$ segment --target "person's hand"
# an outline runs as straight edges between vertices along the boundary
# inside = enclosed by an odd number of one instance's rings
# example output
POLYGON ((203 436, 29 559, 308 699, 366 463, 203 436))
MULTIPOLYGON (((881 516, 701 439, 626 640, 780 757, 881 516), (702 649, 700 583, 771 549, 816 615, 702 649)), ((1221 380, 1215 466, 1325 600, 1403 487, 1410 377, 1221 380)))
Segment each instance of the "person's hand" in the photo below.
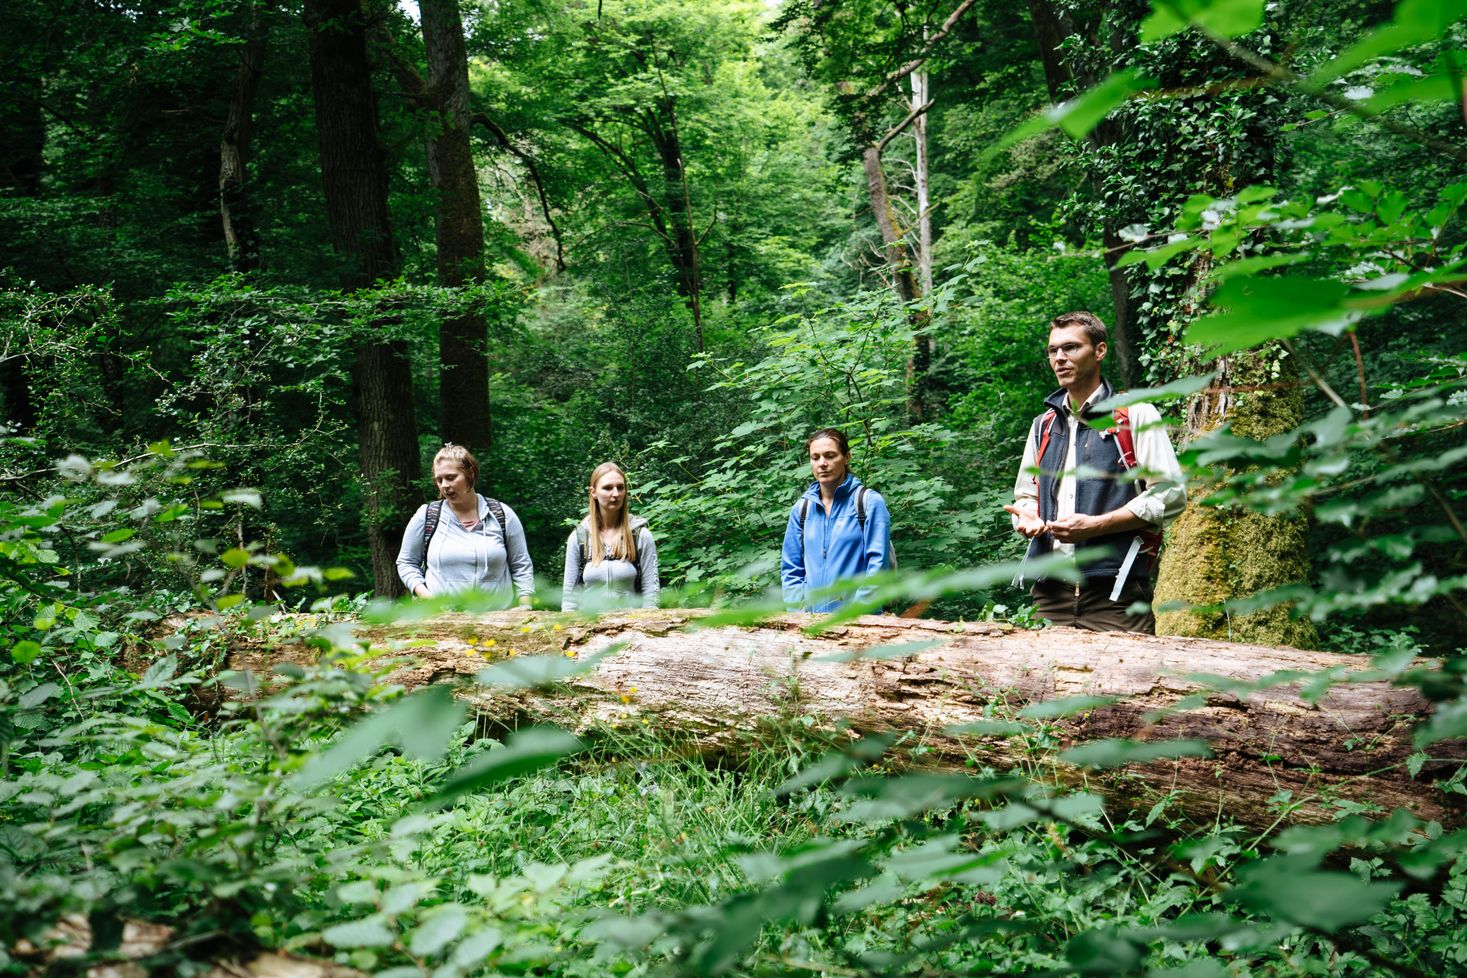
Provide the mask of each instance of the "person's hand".
POLYGON ((532 596, 521 594, 517 600, 517 610, 530 610, 532 607, 532 596))
POLYGON ((427 598, 431 596, 430 592, 425 585, 420 584, 414 588, 414 596, 421 598, 427 598))
POLYGON ((1102 518, 1083 514, 1074 514, 1049 522, 1047 527, 1056 542, 1068 544, 1075 544, 1091 538, 1103 532, 1102 518))
POLYGON ((1026 538, 1031 539, 1040 535, 1047 529, 1046 524, 1039 517, 1037 512, 1030 510, 1025 510, 1013 505, 1003 505, 1003 509, 1015 517, 1015 530, 1026 538))

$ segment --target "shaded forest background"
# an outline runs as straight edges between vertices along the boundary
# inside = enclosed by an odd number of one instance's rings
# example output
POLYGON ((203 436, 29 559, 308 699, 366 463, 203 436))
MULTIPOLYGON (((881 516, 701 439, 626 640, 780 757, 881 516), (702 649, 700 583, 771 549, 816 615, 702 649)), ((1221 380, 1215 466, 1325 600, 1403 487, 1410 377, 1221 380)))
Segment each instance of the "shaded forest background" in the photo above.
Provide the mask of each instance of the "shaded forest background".
MULTIPOLYGON (((904 568, 958 568, 1019 555, 1002 513, 1027 425, 1053 382, 1040 355, 1046 321, 1063 310, 1091 308, 1113 325, 1112 380, 1133 388, 1159 386, 1218 365, 1181 341, 1217 281, 1213 267, 1277 245, 1283 231, 1240 230, 1240 245, 1135 258, 1202 211, 1197 199, 1268 185, 1280 199, 1333 201, 1385 229, 1450 197, 1463 170, 1461 105, 1449 98, 1397 98, 1386 126, 1349 106, 1454 57, 1450 30, 1316 90, 1289 85, 1393 15, 1391 4, 1322 1, 1283 4, 1239 46, 1194 32, 1139 43, 1147 4, 940 2, 508 1, 484 5, 221 1, 192 3, 14 3, 5 10, 0 240, 3 415, 14 436, 0 444, 11 490, 42 500, 59 457, 139 458, 164 438, 219 465, 189 475, 195 498, 240 485, 259 492, 264 507, 214 515, 218 537, 236 546, 354 570, 332 588, 394 590, 389 560, 406 517, 429 493, 424 463, 446 438, 470 444, 485 463, 480 487, 521 513, 539 572, 553 579, 591 466, 614 457, 630 471, 634 505, 656 527, 665 575, 689 604, 755 593, 772 583, 779 527, 805 478, 800 439, 816 425, 841 424, 855 435, 857 473, 889 497, 904 568), (1152 76, 1086 121, 999 143, 1037 111, 1086 91, 1115 72, 1152 76)), ((1312 520, 1309 499, 1266 515, 1202 516, 1174 534, 1161 597, 1203 609, 1163 617, 1171 631, 1344 648, 1408 627, 1433 647, 1460 635, 1463 609, 1446 585, 1415 602, 1334 602, 1324 635, 1297 604, 1242 611, 1221 604, 1266 589, 1317 592, 1342 569, 1394 562, 1439 582, 1462 572, 1460 538, 1409 534, 1461 488, 1408 492, 1356 519, 1312 520)), ((1461 355, 1452 290, 1427 288, 1346 332, 1322 330, 1228 360, 1206 392, 1170 401, 1179 441, 1218 428, 1262 439, 1327 416, 1333 390, 1364 406, 1461 355)), ((953 617, 1013 613, 1024 597, 1004 587, 941 596, 929 613, 953 617)), ((273 595, 270 572, 246 568, 241 593, 273 595)), ((1461 239, 1460 222, 1444 220, 1428 244, 1443 250, 1461 239)), ((1376 260, 1353 240, 1357 279, 1376 260)), ((1294 257, 1319 263, 1332 241, 1294 257)), ((131 564, 129 583, 159 582, 131 564)), ((1382 571, 1371 588, 1403 587, 1382 571)))

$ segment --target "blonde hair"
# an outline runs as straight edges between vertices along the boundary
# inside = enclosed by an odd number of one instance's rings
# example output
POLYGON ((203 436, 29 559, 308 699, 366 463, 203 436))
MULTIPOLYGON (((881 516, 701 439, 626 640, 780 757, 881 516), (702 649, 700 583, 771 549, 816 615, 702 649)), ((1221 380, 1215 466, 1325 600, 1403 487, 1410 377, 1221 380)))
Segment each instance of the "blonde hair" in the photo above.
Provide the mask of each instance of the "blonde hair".
MULTIPOLYGON (((616 463, 608 461, 597 466, 592 473, 588 490, 588 520, 589 524, 588 545, 589 554, 584 554, 592 565, 602 561, 605 547, 601 544, 601 530, 611 528, 604 525, 595 493, 596 487, 604 476, 613 472, 622 476, 625 484, 626 480, 625 472, 616 463)), ((631 527, 628 492, 623 502, 619 516, 619 534, 611 549, 613 559, 635 562, 637 558, 635 539, 631 527)))
POLYGON ((440 461, 446 461, 458 466, 465 476, 471 489, 476 486, 479 473, 479 462, 471 452, 464 446, 452 443, 446 443, 435 455, 432 461, 432 467, 436 468, 440 461))

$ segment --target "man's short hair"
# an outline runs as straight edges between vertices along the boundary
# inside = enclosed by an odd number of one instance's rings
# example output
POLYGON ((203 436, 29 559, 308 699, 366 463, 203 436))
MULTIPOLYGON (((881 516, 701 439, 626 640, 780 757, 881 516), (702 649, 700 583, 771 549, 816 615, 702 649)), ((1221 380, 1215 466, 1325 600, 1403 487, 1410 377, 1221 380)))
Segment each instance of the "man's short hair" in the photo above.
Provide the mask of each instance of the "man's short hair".
POLYGON ((1107 341, 1107 327, 1099 318, 1089 311, 1073 311, 1055 317, 1051 322, 1049 327, 1050 331, 1078 326, 1082 329, 1086 337, 1094 348, 1107 341))

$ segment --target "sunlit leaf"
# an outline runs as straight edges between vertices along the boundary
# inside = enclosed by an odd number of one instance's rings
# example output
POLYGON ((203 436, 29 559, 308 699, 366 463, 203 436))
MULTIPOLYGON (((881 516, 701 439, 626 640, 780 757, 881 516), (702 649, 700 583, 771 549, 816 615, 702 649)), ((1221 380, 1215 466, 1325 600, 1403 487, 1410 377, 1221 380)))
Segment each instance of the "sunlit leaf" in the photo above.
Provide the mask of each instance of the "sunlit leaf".
POLYGON ((1020 717, 1035 719, 1054 719, 1066 717, 1113 705, 1119 698, 1112 696, 1077 695, 1029 704, 1019 712, 1020 717))
POLYGON ((573 735, 556 727, 533 727, 514 733, 503 746, 491 749, 453 772, 438 791, 423 803, 428 807, 440 807, 465 794, 480 790, 493 784, 547 767, 583 748, 583 743, 573 735))
POLYGON ((1236 37, 1261 27, 1265 5, 1264 0, 1152 0, 1152 11, 1142 22, 1140 36, 1142 43, 1150 43, 1172 35, 1190 26, 1207 33, 1223 37, 1236 37))
POLYGON ((1058 759, 1077 766, 1102 769, 1163 759, 1186 757, 1211 757, 1212 753, 1206 742, 1194 740, 1149 741, 1142 742, 1121 738, 1088 742, 1061 752, 1058 759))

